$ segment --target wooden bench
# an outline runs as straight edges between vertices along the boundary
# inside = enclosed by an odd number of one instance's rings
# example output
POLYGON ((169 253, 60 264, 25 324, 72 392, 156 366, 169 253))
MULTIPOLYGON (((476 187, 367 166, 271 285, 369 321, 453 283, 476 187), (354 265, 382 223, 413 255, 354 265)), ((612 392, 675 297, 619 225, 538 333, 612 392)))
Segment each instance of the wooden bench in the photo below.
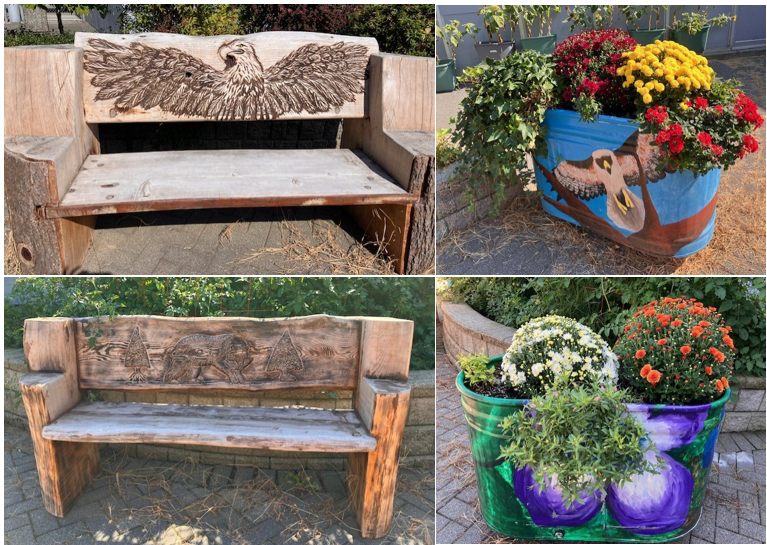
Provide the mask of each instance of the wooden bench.
POLYGON ((98 443, 175 443, 285 451, 348 452, 347 479, 350 501, 365 538, 380 538, 388 533, 391 522, 399 452, 408 410, 410 392, 407 382, 413 330, 412 321, 381 318, 316 316, 274 319, 222 318, 173 318, 141 316, 106 318, 38 318, 25 321, 24 348, 31 373, 19 380, 30 427, 45 508, 54 515, 62 518, 99 471, 98 443), (248 391, 314 389, 353 390, 353 410, 342 410, 88 402, 83 389, 138 391, 248 391))
POLYGON ((392 259, 397 273, 423 274, 434 263, 434 59, 381 54, 375 39, 296 32, 268 32, 245 36, 194 37, 154 33, 134 35, 76 34, 74 46, 40 46, 5 48, 5 188, 16 252, 25 274, 66 274, 79 272, 91 240, 96 217, 102 214, 204 208, 345 205, 372 241, 378 241, 392 259), (109 123, 320 119, 343 118, 342 150, 211 150, 100 154, 99 125, 109 123))

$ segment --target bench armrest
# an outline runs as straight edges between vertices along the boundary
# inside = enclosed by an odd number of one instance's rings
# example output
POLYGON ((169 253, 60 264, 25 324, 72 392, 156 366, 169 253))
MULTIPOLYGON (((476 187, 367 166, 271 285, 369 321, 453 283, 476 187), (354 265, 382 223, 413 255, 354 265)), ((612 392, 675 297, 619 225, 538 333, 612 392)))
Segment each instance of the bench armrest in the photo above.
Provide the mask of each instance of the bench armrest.
POLYGON ((435 71, 433 58, 417 57, 381 53, 370 56, 368 91, 368 118, 361 120, 345 120, 343 147, 359 147, 382 167, 406 190, 420 195, 422 180, 416 175, 418 158, 433 156, 435 148, 435 71))
POLYGON ((64 373, 30 373, 23 376, 19 381, 26 410, 29 421, 42 427, 49 424, 74 407, 80 400, 79 390, 72 391, 71 384, 64 373))
POLYGON ((382 434, 396 434, 398 426, 396 420, 401 420, 402 429, 404 429, 405 418, 400 418, 403 412, 406 415, 409 406, 410 388, 406 382, 384 379, 361 378, 358 388, 355 392, 354 405, 362 421, 373 436, 377 438, 382 434))

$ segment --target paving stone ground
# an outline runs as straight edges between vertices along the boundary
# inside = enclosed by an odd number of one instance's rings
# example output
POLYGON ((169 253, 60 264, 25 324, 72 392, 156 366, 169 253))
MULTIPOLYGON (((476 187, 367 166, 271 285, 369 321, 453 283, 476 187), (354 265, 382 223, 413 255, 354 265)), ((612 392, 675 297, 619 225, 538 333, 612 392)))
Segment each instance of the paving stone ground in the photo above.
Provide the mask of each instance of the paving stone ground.
POLYGON ((400 469, 395 498, 392 529, 386 539, 362 540, 355 518, 349 507, 343 474, 336 471, 304 471, 260 470, 255 468, 162 462, 125 457, 118 451, 102 448, 102 470, 65 518, 52 517, 43 507, 31 441, 28 431, 12 426, 5 426, 5 470, 4 523, 5 543, 9 545, 85 544, 106 543, 161 545, 295 544, 324 545, 362 544, 429 545, 434 544, 434 469, 400 469))
MULTIPOLYGON (((539 543, 534 541, 507 539, 491 530, 483 520, 480 512, 467 428, 459 395, 455 387, 457 370, 446 360, 439 326, 436 377, 437 413, 436 462, 436 520, 437 544, 466 543, 539 543)), ((704 501, 702 517, 691 533, 675 542, 680 543, 710 543, 725 544, 766 542, 765 513, 765 431, 720 434, 704 501)))

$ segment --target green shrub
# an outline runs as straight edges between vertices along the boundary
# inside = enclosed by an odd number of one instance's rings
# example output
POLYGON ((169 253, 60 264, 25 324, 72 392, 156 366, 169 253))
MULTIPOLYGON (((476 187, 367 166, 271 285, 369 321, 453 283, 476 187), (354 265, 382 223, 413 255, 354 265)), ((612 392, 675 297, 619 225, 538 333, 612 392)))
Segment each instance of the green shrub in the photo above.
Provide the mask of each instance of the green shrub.
POLYGON ((497 61, 490 59, 475 67, 466 69, 459 79, 463 84, 471 79, 474 83, 463 100, 458 115, 453 140, 458 147, 460 164, 453 176, 467 175, 467 197, 473 202, 484 183, 491 180, 495 187, 496 211, 500 208, 507 186, 521 181, 517 172, 527 167, 527 154, 533 150, 545 156, 545 127, 541 126, 546 109, 554 104, 554 68, 549 58, 535 51, 525 51, 497 61))
POLYGON ((412 319, 415 329, 410 369, 434 369, 434 282, 432 278, 290 278, 278 277, 234 278, 230 277, 174 278, 149 277, 41 278, 17 278, 9 296, 5 298, 4 338, 6 346, 21 346, 24 319, 41 316, 69 316, 73 317, 139 314, 175 316, 247 316, 264 318, 286 316, 301 316, 323 313, 344 316, 368 315, 412 319))
POLYGON ((502 424, 503 429, 513 437, 501 451, 502 456, 510 460, 519 468, 528 466, 535 471, 534 478, 537 484, 551 486, 545 481, 553 474, 557 474, 557 485, 567 506, 578 500, 582 492, 593 493, 598 490, 605 494, 608 482, 620 486, 633 475, 646 472, 657 473, 660 465, 644 456, 645 450, 653 450, 653 443, 645 444, 646 431, 640 422, 627 413, 625 405, 630 399, 626 393, 612 386, 601 387, 596 383, 587 382, 558 390, 551 389, 545 396, 534 397, 523 409, 507 417, 502 424))
POLYGON ((465 379, 472 386, 484 383, 489 383, 494 381, 494 366, 489 366, 489 358, 484 354, 464 354, 457 359, 461 369, 464 373, 465 379))
POLYGON ((33 45, 74 44, 74 34, 70 33, 60 34, 40 34, 28 32, 23 30, 17 31, 10 31, 4 34, 4 47, 26 46, 33 45))
POLYGON ((433 4, 363 4, 351 17, 351 25, 344 29, 344 33, 359 36, 368 36, 376 38, 381 51, 388 53, 430 57, 435 58, 435 9, 433 4))
POLYGON ((603 336, 610 346, 614 345, 623 328, 632 316, 634 308, 670 296, 675 297, 683 295, 696 298, 707 306, 717 307, 727 325, 733 328, 732 337, 738 350, 734 360, 734 372, 761 376, 765 376, 765 281, 763 277, 751 278, 717 277, 680 278, 661 277, 639 278, 610 277, 606 278, 571 278, 567 277, 527 278, 451 278, 451 291, 483 315, 502 324, 517 327, 532 319, 551 314, 557 314, 574 318, 603 336))

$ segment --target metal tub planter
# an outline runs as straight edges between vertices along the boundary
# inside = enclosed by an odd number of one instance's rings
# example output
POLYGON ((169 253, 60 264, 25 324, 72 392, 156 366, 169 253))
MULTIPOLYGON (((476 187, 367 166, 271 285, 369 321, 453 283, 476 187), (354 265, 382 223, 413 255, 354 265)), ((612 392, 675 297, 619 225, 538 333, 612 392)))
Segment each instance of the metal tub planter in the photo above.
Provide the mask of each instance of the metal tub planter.
MULTIPOLYGON (((506 417, 523 408, 527 400, 496 399, 474 393, 464 386, 464 373, 460 372, 457 380, 469 432, 482 515, 491 529, 506 536, 525 539, 652 543, 665 542, 681 537, 692 530, 700 518, 706 485, 724 412, 724 407, 730 396, 729 388, 723 397, 713 403, 693 406, 655 405, 628 405, 631 414, 643 424, 648 435, 656 445, 656 451, 647 451, 646 456, 652 459, 663 457, 667 463, 660 474, 644 474, 633 476, 622 488, 609 484, 606 495, 582 496, 582 503, 576 502, 566 509, 555 484, 556 477, 547 478, 548 486, 541 490, 534 486, 533 472, 528 466, 517 471, 509 461, 499 458, 501 447, 509 441, 498 426, 506 417)), ((489 360, 494 365, 502 361, 500 356, 489 360)))
POLYGON ((653 136, 639 133, 637 124, 628 119, 601 115, 594 123, 584 123, 576 111, 547 110, 543 125, 549 128, 546 137, 548 155, 535 157, 535 174, 544 209, 550 214, 645 253, 662 257, 686 257, 703 249, 712 239, 721 168, 697 177, 689 171, 655 170, 660 161, 658 148, 650 145, 653 136))

